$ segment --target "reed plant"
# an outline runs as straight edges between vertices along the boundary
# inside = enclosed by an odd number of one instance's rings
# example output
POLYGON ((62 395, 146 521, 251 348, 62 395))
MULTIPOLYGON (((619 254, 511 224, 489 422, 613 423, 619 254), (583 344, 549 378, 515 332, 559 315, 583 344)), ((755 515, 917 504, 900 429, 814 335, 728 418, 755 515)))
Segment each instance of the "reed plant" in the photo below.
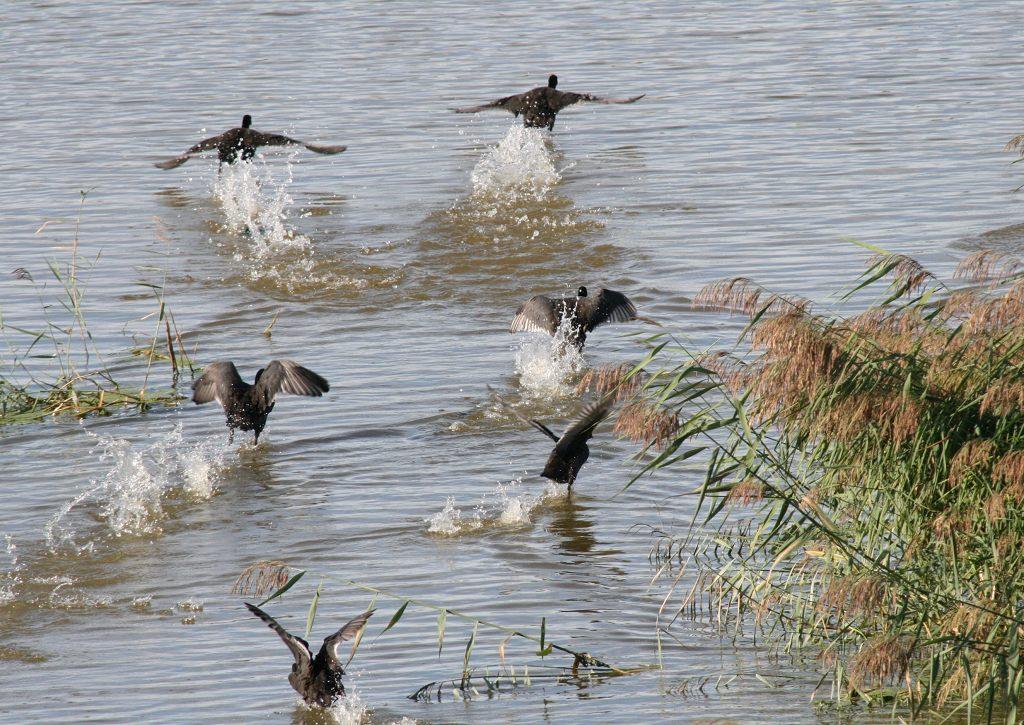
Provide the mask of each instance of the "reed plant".
POLYGON ((618 415, 617 432, 642 444, 642 476, 702 453, 708 460, 690 532, 662 535, 653 550, 674 587, 663 605, 659 632, 683 615, 709 617, 726 632, 753 634, 781 652, 816 656, 833 704, 892 703, 903 715, 1017 720, 1024 670, 1024 260, 984 250, 965 258, 946 284, 909 257, 878 251, 846 297, 844 307, 860 310, 855 314, 820 311, 806 299, 772 292, 744 278, 709 284, 695 299, 696 304, 749 317, 737 343, 726 350, 696 350, 664 337, 641 364, 604 375, 604 388, 622 383, 637 388, 618 415))
MULTIPOLYGON (((22 266, 10 272, 13 280, 31 287, 39 303, 39 319, 30 326, 10 323, 0 308, 0 340, 4 344, 0 356, 0 425, 35 421, 54 416, 108 415, 117 409, 147 410, 151 405, 176 403, 180 398, 175 388, 181 368, 194 369, 165 298, 163 284, 139 283, 154 294, 156 310, 142 319, 155 318, 154 334, 131 353, 145 357, 147 362, 143 383, 138 386, 123 385, 116 380, 105 355, 99 348, 89 326, 85 306, 86 292, 81 276, 93 268, 100 257, 88 258, 82 255, 79 240, 79 224, 76 220, 69 259, 48 261, 46 273, 38 276, 22 266), (166 360, 171 370, 171 387, 154 390, 148 388, 153 362, 166 360)), ((80 203, 84 205, 87 193, 82 191, 80 203)))
MULTIPOLYGON (((402 621, 410 607, 428 612, 436 618, 436 647, 439 660, 449 638, 450 620, 460 621, 471 628, 462 651, 461 672, 458 677, 427 683, 408 696, 414 700, 441 700, 446 695, 458 701, 494 695, 530 686, 534 683, 575 682, 624 676, 650 670, 653 666, 619 667, 591 654, 559 644, 548 637, 547 618, 543 616, 535 633, 525 628, 515 628, 442 604, 430 602, 348 579, 322 574, 308 610, 306 626, 307 638, 312 627, 325 580, 373 594, 367 609, 375 609, 380 598, 397 601, 397 607, 377 637, 393 629, 402 621), (493 665, 474 665, 472 661, 478 634, 483 629, 503 637, 497 647, 499 662, 493 665), (526 645, 533 661, 516 664, 506 660, 506 648, 514 641, 526 645), (552 655, 570 658, 571 665, 545 665, 545 658, 552 655)), ((260 607, 290 591, 308 572, 304 569, 294 569, 281 560, 259 560, 248 566, 237 577, 231 589, 233 595, 261 597, 260 607)), ((361 636, 353 642, 349 662, 361 642, 361 636)))

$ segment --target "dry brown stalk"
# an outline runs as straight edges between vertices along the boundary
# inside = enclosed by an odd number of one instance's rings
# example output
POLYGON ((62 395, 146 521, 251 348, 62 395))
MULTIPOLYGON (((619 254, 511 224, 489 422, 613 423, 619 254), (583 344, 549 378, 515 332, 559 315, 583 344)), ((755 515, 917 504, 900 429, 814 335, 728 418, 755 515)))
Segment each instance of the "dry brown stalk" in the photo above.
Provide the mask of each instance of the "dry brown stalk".
POLYGON ((935 278, 932 274, 921 266, 915 259, 905 255, 893 253, 881 253, 875 255, 869 262, 870 267, 885 265, 890 267, 889 273, 893 278, 893 286, 903 289, 908 293, 916 292, 922 289, 927 281, 935 278))
POLYGON ((246 596, 262 596, 279 589, 287 583, 290 577, 289 567, 285 562, 277 560, 260 560, 245 568, 236 579, 231 589, 231 593, 246 596))
POLYGON ((722 280, 707 285, 698 292, 693 301, 696 307, 708 309, 724 309, 752 316, 759 313, 778 314, 793 310, 807 310, 811 304, 808 300, 794 296, 787 296, 768 292, 744 276, 722 280))
POLYGON ((948 480, 953 485, 958 485, 963 482, 968 472, 977 469, 986 468, 992 464, 995 450, 994 443, 988 439, 972 439, 963 444, 950 461, 948 480))
POLYGON ((643 381, 642 370, 630 376, 635 366, 628 363, 618 365, 608 365, 588 370, 577 385, 574 392, 579 395, 592 390, 604 395, 614 392, 614 401, 635 396, 643 387, 643 381))
POLYGON ((636 442, 657 447, 663 447, 673 440, 679 428, 678 416, 673 412, 663 408, 652 406, 642 402, 634 402, 626 405, 619 412, 614 430, 618 434, 622 435, 636 442))
POLYGON ((741 505, 748 505, 759 502, 764 499, 764 486, 762 482, 752 478, 748 478, 735 484, 729 491, 727 498, 730 503, 741 505))
POLYGON ((856 654, 851 658, 849 668, 849 677, 852 688, 860 690, 874 684, 881 685, 899 680, 906 673, 913 655, 913 641, 907 636, 880 636, 866 642, 856 654))
POLYGON ((988 249, 982 249, 967 256, 959 263, 954 273, 955 278, 982 283, 999 282, 1019 272, 1021 265, 1019 258, 999 251, 988 249))

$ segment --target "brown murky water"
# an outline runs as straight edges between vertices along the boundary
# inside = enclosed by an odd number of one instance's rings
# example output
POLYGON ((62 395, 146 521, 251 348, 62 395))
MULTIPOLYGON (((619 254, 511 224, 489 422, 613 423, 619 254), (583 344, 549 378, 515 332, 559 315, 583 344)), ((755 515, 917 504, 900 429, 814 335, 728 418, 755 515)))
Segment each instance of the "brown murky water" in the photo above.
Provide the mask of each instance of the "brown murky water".
MULTIPOLYGON (((575 365, 553 365, 544 342, 504 332, 515 306, 531 294, 569 292, 581 283, 626 291, 643 311, 699 347, 733 335, 738 322, 689 308, 688 297, 713 278, 741 273, 824 302, 860 268, 864 253, 849 238, 911 253, 942 271, 962 249, 982 244, 1022 251, 1017 170, 999 147, 1024 126, 1019 101, 1021 8, 1007 3, 650 3, 614 9, 575 3, 554 6, 394 3, 364 8, 313 2, 265 10, 250 3, 48 4, 25 2, 0 9, 2 176, 0 187, 0 307, 7 325, 40 326, 39 300, 30 285, 5 275, 18 266, 45 280, 46 260, 68 257, 81 189, 90 189, 81 217, 81 255, 99 260, 82 277, 91 329, 120 379, 139 380, 143 371, 124 333, 152 334, 152 293, 138 282, 166 282, 169 302, 199 362, 233 358, 247 377, 273 357, 294 357, 326 376, 334 387, 325 400, 282 399, 260 446, 228 447, 219 411, 191 406, 109 418, 0 429, 2 468, 0 602, 0 719, 28 720, 285 721, 310 719, 287 685, 288 651, 228 593, 238 571, 258 558, 281 558, 311 573, 269 610, 300 631, 313 590, 326 575, 314 640, 368 604, 370 594, 339 582, 350 579, 534 631, 546 616, 548 638, 627 667, 655 663, 655 614, 667 590, 649 560, 650 528, 685 531, 701 461, 621 491, 634 471, 629 446, 600 430, 571 502, 536 477, 547 450, 544 438, 493 409, 487 383, 560 430, 582 405, 570 391, 582 368, 642 355, 644 326, 602 328, 575 365), (234 123, 248 111, 259 128, 350 147, 341 157, 277 154, 217 179, 212 163, 197 161, 165 173, 150 164, 234 123), (568 90, 648 96, 632 107, 576 107, 562 114, 552 137, 511 126, 507 115, 456 116, 446 109, 537 86, 552 71, 568 90), (276 314, 272 338, 260 335, 276 314)), ((383 599, 346 680, 359 701, 336 716, 436 722, 815 720, 813 673, 767 656, 746 640, 723 642, 701 622, 677 621, 665 636, 664 670, 589 683, 543 684, 469 701, 413 702, 405 697, 431 680, 458 676, 471 627, 450 618, 444 651, 437 657, 435 613, 411 606, 397 627, 377 638, 398 602, 383 599)), ((479 631, 473 663, 497 664, 500 635, 479 631)), ((537 661, 527 648, 510 644, 505 658, 517 663, 537 661)))

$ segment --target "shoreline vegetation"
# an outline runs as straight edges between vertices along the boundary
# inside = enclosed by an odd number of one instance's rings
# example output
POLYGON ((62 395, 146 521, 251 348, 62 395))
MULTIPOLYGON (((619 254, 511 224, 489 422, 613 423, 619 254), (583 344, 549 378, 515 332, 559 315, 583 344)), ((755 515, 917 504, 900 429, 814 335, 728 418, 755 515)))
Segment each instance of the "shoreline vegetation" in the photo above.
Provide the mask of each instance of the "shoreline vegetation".
POLYGON ((180 371, 196 372, 164 295, 164 284, 138 283, 152 291, 158 309, 140 319, 153 319, 155 327, 149 342, 126 352, 147 361, 142 385, 132 386, 118 383, 89 329, 84 303, 85 295, 81 275, 93 267, 99 258, 83 259, 80 253, 79 235, 81 212, 88 194, 83 190, 69 260, 48 260, 46 277, 38 281, 30 270, 22 267, 9 272, 13 279, 31 286, 38 300, 42 321, 40 328, 32 329, 8 323, 0 308, 0 336, 4 349, 0 361, 0 425, 34 422, 50 417, 66 416, 80 418, 90 415, 112 415, 118 408, 143 412, 156 405, 175 405, 183 399, 176 389, 180 371), (171 369, 171 385, 167 388, 150 388, 150 374, 158 361, 165 361, 171 369), (59 290, 52 295, 49 287, 55 283, 59 290))
POLYGON ((746 278, 708 284, 695 298, 696 305, 749 317, 733 351, 693 352, 673 339, 659 341, 641 364, 595 373, 586 383, 600 390, 619 390, 625 399, 615 430, 642 445, 640 477, 700 454, 708 459, 692 525, 686 534, 662 533, 651 554, 671 588, 660 615, 659 630, 686 616, 710 619, 725 636, 752 635, 776 653, 815 656, 822 674, 815 696, 828 692, 832 708, 879 704, 914 717, 1016 719, 1024 676, 1021 639, 1024 612, 1024 260, 986 250, 965 257, 947 285, 911 258, 875 249, 876 256, 845 298, 882 291, 877 302, 853 316, 817 311, 808 299, 768 291, 746 278))

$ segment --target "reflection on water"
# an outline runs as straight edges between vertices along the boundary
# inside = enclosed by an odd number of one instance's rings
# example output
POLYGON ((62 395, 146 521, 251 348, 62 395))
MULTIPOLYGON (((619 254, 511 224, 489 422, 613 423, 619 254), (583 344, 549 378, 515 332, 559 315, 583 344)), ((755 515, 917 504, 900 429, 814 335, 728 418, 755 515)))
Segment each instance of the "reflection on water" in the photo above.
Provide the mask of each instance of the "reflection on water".
POLYGON ((552 508, 552 515, 546 529, 556 537, 558 547, 563 551, 569 554, 585 554, 591 552, 597 544, 597 540, 594 534, 594 524, 587 514, 589 507, 579 504, 579 497, 571 494, 565 496, 564 501, 552 508))

